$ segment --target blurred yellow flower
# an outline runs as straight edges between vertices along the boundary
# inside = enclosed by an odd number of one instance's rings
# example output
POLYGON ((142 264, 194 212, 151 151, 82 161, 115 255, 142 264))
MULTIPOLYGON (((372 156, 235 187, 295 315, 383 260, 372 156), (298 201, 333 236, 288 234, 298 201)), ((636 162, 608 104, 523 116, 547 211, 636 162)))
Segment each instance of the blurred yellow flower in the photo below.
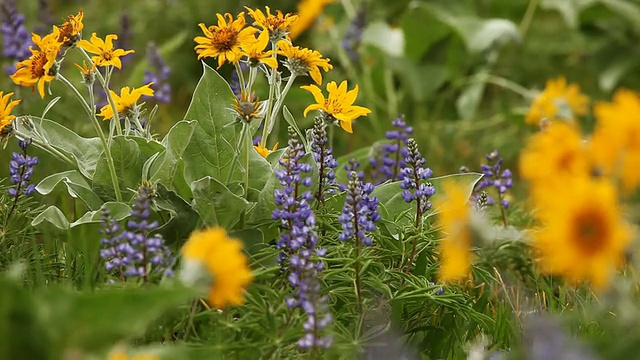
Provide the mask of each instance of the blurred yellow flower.
POLYGON ((317 85, 301 86, 301 88, 312 93, 316 102, 308 106, 304 111, 305 118, 310 110, 320 110, 329 115, 340 122, 340 126, 347 132, 352 133, 352 121, 361 116, 365 116, 372 111, 367 108, 359 106, 354 106, 353 104, 357 97, 359 90, 357 84, 352 90, 348 91, 347 82, 345 79, 339 86, 333 81, 327 84, 327 90, 330 95, 326 99, 317 85))
POLYGON ((242 57, 241 46, 249 44, 256 41, 255 34, 259 29, 250 26, 245 28, 245 19, 244 12, 241 12, 234 21, 232 14, 227 13, 223 15, 217 13, 218 24, 207 27, 202 22, 199 25, 205 36, 198 36, 193 39, 197 43, 195 50, 198 55, 198 60, 203 58, 214 57, 218 57, 218 69, 226 61, 233 64, 237 63, 242 57))
POLYGON ((443 184, 442 189, 442 194, 434 199, 435 202, 434 207, 439 210, 438 219, 442 231, 445 236, 440 242, 439 246, 441 262, 439 276, 442 281, 447 282, 455 281, 469 276, 471 265, 471 210, 465 189, 459 184, 450 181, 443 184))
MULTIPOLYGON (((189 269, 204 269, 212 280, 209 292, 209 303, 216 308, 222 308, 228 305, 241 305, 244 301, 244 291, 254 277, 248 265, 248 260, 242 249, 242 244, 239 240, 229 237, 223 228, 216 227, 203 230, 194 231, 182 249, 183 260, 183 278, 191 278, 191 274, 184 274, 189 269)), ((195 277, 199 279, 200 275, 195 277)))
POLYGON ((58 40, 61 43, 65 46, 72 46, 76 44, 80 39, 81 33, 84 27, 83 22, 83 12, 81 9, 77 15, 69 15, 67 20, 65 20, 63 24, 57 27, 60 29, 60 34, 58 40))
MULTIPOLYGON (((120 96, 110 89, 110 92, 115 103, 118 113, 124 114, 134 106, 143 95, 148 96, 153 96, 155 91, 149 87, 153 84, 151 83, 139 88, 135 88, 132 90, 128 87, 123 87, 120 92, 120 96)), ((97 115, 104 118, 104 120, 109 120, 114 116, 111 104, 107 104, 101 108, 101 112, 97 115)))
POLYGON ((121 57, 134 52, 133 50, 114 49, 113 39, 114 40, 118 39, 117 35, 111 34, 106 36, 105 40, 97 37, 96 33, 93 33, 89 42, 83 39, 78 42, 78 46, 88 52, 97 55, 92 57, 92 61, 98 66, 106 67, 111 65, 119 69, 121 68, 122 64, 120 58, 121 57))
POLYGON ((32 34, 32 41, 37 48, 29 47, 32 54, 30 58, 19 62, 16 66, 16 72, 11 77, 14 83, 21 86, 28 86, 34 89, 37 83, 39 95, 44 98, 45 94, 44 89, 45 83, 50 82, 55 79, 56 74, 53 68, 60 48, 62 44, 58 41, 60 34, 60 30, 54 26, 51 33, 42 38, 36 34, 32 34))
POLYGON ((19 104, 22 100, 17 100, 9 101, 11 97, 15 94, 12 92, 5 95, 4 92, 0 91, 0 133, 4 133, 4 129, 8 126, 10 126, 15 117, 14 115, 11 115, 13 108, 19 104))
POLYGON ((253 10, 247 7, 245 7, 250 15, 254 20, 253 25, 257 26, 268 33, 268 36, 274 43, 281 39, 287 39, 288 37, 290 27, 295 23, 299 16, 288 13, 285 15, 278 9, 275 14, 271 14, 269 6, 266 6, 266 15, 259 9, 253 10))
POLYGON ((323 12, 325 6, 334 0, 303 0, 298 3, 298 13, 299 17, 295 23, 291 26, 290 33, 291 38, 296 38, 303 32, 309 28, 315 21, 319 15, 323 12))
POLYGON ((608 179, 584 177, 567 178, 561 188, 555 187, 546 188, 538 204, 537 215, 543 227, 533 233, 533 245, 539 252, 542 269, 549 273, 565 276, 571 282, 590 281, 595 288, 602 289, 607 287, 616 268, 622 264, 624 253, 631 240, 631 233, 628 225, 622 218, 615 187, 608 179))
POLYGON ((292 74, 298 75, 309 75, 318 85, 322 85, 322 76, 319 68, 322 68, 326 72, 334 67, 329 63, 329 59, 323 58, 321 53, 315 50, 293 46, 285 40, 281 40, 278 44, 278 54, 285 56, 287 58, 284 64, 290 70, 292 74))
POLYGON ((250 66, 254 67, 259 65, 259 63, 263 63, 269 66, 274 69, 278 67, 278 63, 277 59, 273 55, 273 50, 265 51, 269 43, 269 34, 265 31, 263 31, 254 42, 242 44, 242 55, 247 56, 250 66))
POLYGON ((109 353, 108 360, 158 360, 161 358, 157 355, 149 354, 138 354, 129 356, 127 353, 120 351, 114 351, 109 353))
POLYGON ((529 181, 534 195, 538 188, 548 186, 553 182, 563 182, 565 177, 586 176, 591 175, 591 167, 588 155, 589 144, 582 138, 578 128, 572 124, 561 122, 551 123, 545 130, 535 134, 529 138, 525 147, 521 152, 519 161, 520 175, 523 179, 529 181))
POLYGON ((597 120, 596 128, 592 137, 593 149, 591 153, 598 169, 605 175, 614 177, 620 181, 623 191, 628 194, 637 188, 640 182, 640 94, 630 90, 619 90, 614 95, 612 103, 602 102, 595 104, 594 113, 597 120))
POLYGON ((571 122, 575 121, 577 116, 582 116, 588 114, 589 98, 580 92, 580 87, 576 84, 568 84, 563 76, 555 79, 551 79, 546 82, 546 87, 534 100, 526 116, 526 122, 537 125, 544 119, 552 122, 562 120, 571 122))
POLYGON ((277 142, 271 150, 270 150, 265 147, 264 146, 260 141, 257 146, 253 146, 254 149, 264 158, 266 158, 271 152, 276 151, 278 147, 278 143, 277 142))

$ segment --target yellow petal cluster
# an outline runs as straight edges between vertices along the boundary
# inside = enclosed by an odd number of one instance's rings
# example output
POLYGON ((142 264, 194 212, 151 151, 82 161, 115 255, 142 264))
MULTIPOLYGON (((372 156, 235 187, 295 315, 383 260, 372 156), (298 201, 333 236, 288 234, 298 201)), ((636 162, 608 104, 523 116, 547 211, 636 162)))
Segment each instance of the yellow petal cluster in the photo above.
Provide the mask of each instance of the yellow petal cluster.
POLYGON ((345 79, 339 86, 333 81, 327 84, 327 90, 329 94, 327 98, 325 98, 320 88, 314 85, 300 87, 312 93, 316 102, 308 106, 304 111, 305 118, 310 110, 320 110, 338 120, 342 128, 349 133, 353 133, 352 126, 352 121, 361 116, 365 116, 372 111, 367 108, 353 105, 357 97, 359 90, 357 84, 353 89, 348 91, 347 81, 345 79))
POLYGON ((562 120, 570 122, 574 122, 578 116, 582 116, 588 114, 589 98, 581 93, 579 85, 573 84, 567 84, 565 77, 554 78, 547 81, 545 89, 536 96, 526 116, 526 122, 537 125, 544 119, 553 122, 562 120))
POLYGON ((37 84, 39 94, 43 99, 45 95, 44 88, 45 84, 55 79, 55 73, 53 69, 57 56, 62 45, 59 41, 60 35, 60 29, 54 25, 52 33, 42 37, 36 34, 32 34, 32 41, 36 47, 29 47, 32 54, 30 58, 19 62, 16 66, 16 72, 11 77, 14 83, 21 86, 27 86, 34 89, 37 84))
POLYGON ((439 247, 441 262, 439 276, 442 281, 447 282, 455 281, 469 276, 471 267, 471 211, 467 194, 463 186, 455 182, 450 181, 444 183, 442 187, 442 194, 434 199, 434 207, 439 210, 438 221, 442 232, 445 236, 440 242, 439 247))
POLYGON ((225 61, 234 64, 238 62, 242 56, 241 47, 246 46, 256 41, 255 34, 259 29, 252 27, 245 27, 245 19, 244 12, 241 12, 234 21, 232 14, 227 13, 223 15, 217 13, 218 25, 213 25, 208 27, 201 23, 199 25, 205 36, 198 36, 194 40, 197 44, 195 48, 199 60, 203 58, 214 57, 218 57, 218 68, 222 66, 225 61))
POLYGON ((13 92, 6 94, 0 90, 0 133, 4 133, 6 127, 11 125, 12 121, 15 119, 15 115, 11 114, 13 108, 19 104, 21 100, 17 100, 9 101, 12 96, 13 96, 13 92))
MULTIPOLYGON (((130 87, 123 87, 120 92, 120 95, 111 90, 110 91, 112 97, 116 105, 116 110, 120 113, 125 113, 135 105, 143 95, 146 96, 153 96, 155 91, 149 87, 153 84, 150 83, 139 88, 130 89, 130 87)), ((111 104, 107 104, 101 108, 101 112, 97 115, 104 118, 104 120, 109 120, 114 116, 111 104)))
POLYGON ((297 75, 304 75, 308 74, 318 86, 322 84, 322 75, 319 68, 321 68, 326 72, 334 67, 329 63, 330 59, 323 58, 322 54, 318 51, 291 45, 288 41, 283 40, 278 43, 278 54, 285 56, 287 60, 285 64, 291 72, 297 75))
POLYGON ((114 46, 113 41, 117 39, 117 35, 113 34, 107 35, 105 39, 99 38, 94 32, 89 41, 85 40, 80 40, 78 46, 86 51, 95 55, 92 60, 96 66, 106 67, 107 66, 113 66, 119 69, 123 66, 120 58, 126 55, 134 52, 134 50, 115 49, 114 46))

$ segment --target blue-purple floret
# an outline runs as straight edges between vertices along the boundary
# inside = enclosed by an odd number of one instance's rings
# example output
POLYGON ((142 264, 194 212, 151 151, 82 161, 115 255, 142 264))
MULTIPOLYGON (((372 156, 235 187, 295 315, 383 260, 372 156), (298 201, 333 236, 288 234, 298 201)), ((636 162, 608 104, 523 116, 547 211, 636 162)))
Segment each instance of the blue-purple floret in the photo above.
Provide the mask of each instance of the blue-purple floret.
POLYGON ((361 43, 363 32, 366 25, 366 10, 363 6, 357 13, 355 17, 352 20, 345 36, 343 40, 341 45, 346 51, 349 56, 353 61, 357 61, 359 57, 358 54, 358 49, 361 43))
MULTIPOLYGON (((155 45, 151 44, 147 48, 147 58, 150 68, 144 70, 145 76, 143 82, 145 84, 152 83, 151 87, 154 91, 154 95, 153 98, 160 103, 169 103, 171 100, 171 88, 168 81, 171 71, 164 60, 158 49, 155 45)), ((146 98, 150 97, 144 96, 146 98)))
POLYGON ((324 264, 320 259, 326 255, 326 248, 318 248, 318 237, 315 230, 316 222, 315 215, 310 206, 313 196, 308 189, 312 182, 310 175, 313 169, 310 165, 300 161, 305 154, 303 145, 296 139, 295 131, 290 128, 288 148, 280 162, 281 167, 275 171, 276 177, 283 188, 275 190, 274 196, 277 209, 273 211, 272 216, 273 220, 280 220, 281 228, 281 234, 276 246, 280 251, 277 259, 282 269, 288 273, 288 280, 293 290, 293 295, 286 298, 286 303, 289 308, 299 307, 306 313, 307 319, 303 326, 306 334, 298 341, 298 347, 302 349, 330 347, 332 340, 330 336, 320 336, 320 332, 331 322, 331 315, 328 309, 328 298, 322 295, 319 274, 324 268, 324 264))
POLYGON ((407 125, 403 115, 400 115, 392 121, 392 125, 397 129, 386 132, 386 139, 392 142, 383 145, 376 149, 377 156, 370 158, 370 164, 374 170, 372 177, 377 184, 382 183, 388 180, 394 181, 399 179, 400 175, 400 170, 406 165, 404 160, 407 155, 407 143, 409 138, 413 133, 413 128, 407 125))
POLYGON ((9 170, 10 180, 13 184, 13 186, 9 187, 8 192, 11 197, 17 197, 21 195, 30 196, 35 190, 35 185, 30 183, 34 168, 39 162, 38 158, 27 155, 27 149, 31 143, 31 139, 27 140, 19 140, 19 146, 22 151, 21 153, 15 152, 12 153, 12 158, 9 164, 9 170))
MULTIPOLYGON (((498 194, 498 198, 501 206, 505 209, 509 208, 510 203, 505 197, 508 190, 513 186, 512 177, 512 172, 508 169, 502 170, 503 158, 499 156, 498 150, 495 150, 486 155, 487 164, 481 164, 481 169, 484 176, 482 180, 477 184, 474 193, 479 193, 484 190, 491 187, 495 188, 498 194)), ((488 195, 487 200, 488 204, 493 204, 496 202, 494 198, 488 195)))
POLYGON ((0 26, 0 30, 3 40, 3 47, 2 51, 3 57, 12 63, 4 69, 9 76, 15 72, 17 62, 27 59, 31 56, 30 46, 32 46, 31 35, 24 24, 25 19, 24 15, 19 13, 14 0, 5 0, 2 5, 2 22, 0 26))
POLYGON ((403 190, 401 195, 405 202, 409 202, 416 201, 418 205, 418 209, 421 214, 431 208, 430 197, 434 195, 436 191, 432 184, 427 181, 433 174, 432 169, 425 167, 426 161, 422 156, 418 149, 417 144, 413 139, 408 139, 407 154, 405 158, 405 166, 400 172, 400 186, 403 190))
POLYGON ((379 202, 378 198, 370 195, 374 189, 374 185, 368 182, 363 182, 355 171, 350 171, 350 179, 346 191, 346 197, 342 212, 338 219, 342 224, 342 231, 338 238, 343 241, 349 241, 353 239, 360 242, 366 246, 371 246, 372 242, 371 233, 376 230, 375 222, 379 221, 381 218, 377 211, 379 202))
POLYGON ((139 189, 133 204, 131 215, 127 223, 127 229, 120 232, 120 226, 116 220, 112 218, 107 210, 103 210, 103 226, 101 230, 102 235, 101 244, 103 248, 100 252, 101 258, 105 260, 105 267, 108 272, 117 270, 121 278, 126 277, 142 277, 146 281, 152 271, 160 272, 165 276, 171 276, 173 272, 172 268, 175 261, 169 248, 165 246, 164 240, 160 234, 149 234, 158 228, 158 221, 150 221, 151 212, 150 207, 153 191, 149 185, 142 185, 139 189))

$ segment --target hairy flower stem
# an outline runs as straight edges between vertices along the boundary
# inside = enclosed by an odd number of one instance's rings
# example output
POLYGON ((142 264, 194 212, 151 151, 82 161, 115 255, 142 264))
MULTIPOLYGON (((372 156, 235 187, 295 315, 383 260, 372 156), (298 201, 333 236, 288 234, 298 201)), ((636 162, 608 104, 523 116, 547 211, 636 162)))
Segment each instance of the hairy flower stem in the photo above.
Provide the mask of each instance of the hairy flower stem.
MULTIPOLYGON (((270 73, 269 82, 269 94, 267 107, 267 111, 264 122, 263 127, 262 138, 262 142, 263 146, 268 147, 267 139, 272 126, 269 123, 272 116, 273 109, 274 105, 274 101, 276 82, 276 78, 278 73, 277 69, 272 68, 270 73)), ((276 58, 277 56, 277 42, 272 42, 273 57, 276 58)))
POLYGON ((239 78, 241 93, 245 93, 246 94, 250 88, 248 88, 244 78, 244 74, 241 67, 239 62, 235 62, 235 68, 239 78))
POLYGON ((115 166, 107 140, 100 126, 94 110, 89 105, 76 88, 65 77, 58 73, 58 79, 71 89, 74 94, 78 99, 89 116, 93 126, 101 141, 103 146, 108 168, 114 189, 116 199, 118 202, 122 202, 122 198, 119 185, 115 166))
MULTIPOLYGON (((119 114, 114 100, 109 89, 109 81, 105 79, 101 73, 97 68, 95 72, 99 81, 102 86, 108 101, 112 109, 114 118, 116 131, 117 135, 123 135, 122 130, 120 122, 119 114)), ((89 66, 92 66, 94 64, 91 58, 84 49, 78 48, 82 55, 88 62, 89 66)))
MULTIPOLYGON (((354 266, 355 272, 355 284, 358 306, 358 311, 360 315, 363 315, 363 307, 361 289, 360 266, 360 255, 361 241, 356 238, 355 241, 355 262, 354 266)), ((358 227, 357 220, 354 223, 354 232, 357 234, 359 230, 358 227)), ((356 210, 354 203, 354 214, 356 210)))
POLYGON ((231 181, 236 168, 237 163, 239 163, 239 158, 244 149, 248 151, 244 151, 244 163, 242 164, 244 192, 245 198, 248 196, 249 170, 249 153, 248 149, 250 148, 249 128, 249 124, 243 121, 242 123, 243 125, 237 147, 232 160, 230 169, 226 179, 226 184, 229 184, 231 181))
MULTIPOLYGON (((414 225, 418 231, 421 227, 422 223, 421 198, 417 196, 416 201, 416 213, 414 225)), ((418 237, 416 236, 413 240, 411 254, 406 268, 405 273, 409 274, 416 255, 418 237)), ((416 171, 414 173, 414 178, 417 184, 419 184, 419 178, 416 171)))

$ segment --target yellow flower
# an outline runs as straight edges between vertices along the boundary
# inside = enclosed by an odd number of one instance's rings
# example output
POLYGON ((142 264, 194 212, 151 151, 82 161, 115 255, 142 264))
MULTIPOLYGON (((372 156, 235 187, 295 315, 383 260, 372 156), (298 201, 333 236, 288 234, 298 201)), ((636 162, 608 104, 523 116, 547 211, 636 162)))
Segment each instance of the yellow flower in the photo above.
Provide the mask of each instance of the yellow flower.
POLYGON ((528 140, 527 144, 520 154, 519 164, 521 177, 531 183, 532 191, 534 195, 538 188, 549 186, 551 182, 562 182, 566 177, 589 176, 592 170, 588 155, 588 143, 582 139, 580 132, 574 125, 562 122, 551 123, 545 130, 535 134, 528 140))
POLYGON ((80 40, 80 36, 84 26, 83 23, 83 12, 81 9, 77 15, 69 15, 67 20, 65 20, 63 24, 57 27, 60 29, 60 34, 58 40, 61 43, 65 46, 69 47, 74 45, 80 40))
POLYGON ((588 113, 589 100, 587 96, 581 94, 579 85, 573 84, 568 84, 563 76, 555 79, 551 79, 547 81, 545 89, 534 100, 526 117, 526 122, 537 125, 544 119, 552 122, 562 120, 573 122, 577 116, 581 116, 588 113))
POLYGON ((622 218, 615 188, 609 180, 584 177, 567 178, 560 191, 556 188, 548 188, 539 204, 537 215, 540 219, 543 227, 533 234, 533 245, 539 251, 541 264, 544 271, 565 276, 570 282, 577 283, 588 279, 596 289, 603 289, 608 286, 611 275, 622 262, 626 246, 631 242, 630 228, 622 218))
POLYGON ((248 94, 244 92, 242 92, 239 98, 237 97, 233 100, 235 101, 232 108, 233 113, 239 118, 247 122, 257 119, 261 119, 264 117, 266 109, 265 107, 266 103, 262 103, 255 98, 255 93, 248 94))
POLYGON ((328 59, 322 58, 322 54, 315 50, 293 46, 285 40, 278 41, 278 54, 285 56, 287 59, 284 64, 290 70, 292 74, 299 75, 310 75, 313 80, 320 86, 322 83, 322 76, 319 68, 322 68, 326 72, 333 68, 328 59))
MULTIPOLYGON (((139 88, 135 88, 132 90, 128 87, 123 87, 120 92, 120 96, 110 89, 110 92, 115 103, 118 113, 126 114, 127 111, 133 108, 133 107, 143 95, 148 96, 153 96, 154 90, 149 87, 153 84, 150 83, 139 88)), ((107 104, 101 108, 101 112, 97 115, 104 117, 104 121, 110 119, 114 116, 111 104, 107 104)))
POLYGON ((295 38, 298 36, 312 25, 320 14, 322 13, 325 6, 334 0, 301 0, 298 5, 298 11, 299 17, 297 21, 291 26, 290 33, 291 38, 295 38))
POLYGON ((98 66, 106 67, 111 65, 119 69, 121 69, 122 64, 120 58, 121 57, 134 52, 133 50, 114 49, 113 39, 114 40, 118 39, 117 35, 111 34, 106 36, 105 40, 98 37, 94 32, 91 37, 90 41, 84 40, 79 41, 78 46, 88 52, 97 55, 92 57, 92 61, 98 66))
POLYGON ((114 351, 109 353, 108 360, 159 360, 160 358, 159 356, 150 354, 138 354, 130 356, 126 353, 121 351, 114 351))
POLYGON ((260 9, 253 10, 247 7, 245 7, 248 11, 250 15, 254 20, 254 24, 267 32, 270 39, 274 42, 278 41, 279 39, 288 38, 289 28, 295 23, 298 18, 298 15, 292 15, 288 12, 285 16, 280 10, 276 10, 276 14, 271 14, 269 6, 266 6, 266 16, 260 9))
MULTIPOLYGON (((185 270, 192 266, 203 266, 213 280, 209 292, 209 303, 216 308, 222 308, 228 305, 241 305, 244 301, 244 291, 253 278, 247 259, 242 250, 242 243, 238 240, 229 237, 223 228, 216 227, 203 230, 194 231, 182 249, 182 254, 185 261, 185 270)), ((180 276, 185 277, 185 273, 180 276)))
POLYGON ((278 147, 278 143, 276 143, 272 149, 272 150, 267 149, 260 141, 257 146, 253 146, 254 149, 264 158, 265 158, 271 153, 274 151, 276 151, 278 147))
POLYGON ((347 81, 345 80, 339 86, 333 81, 327 84, 327 90, 329 95, 326 100, 321 91, 316 85, 302 86, 300 87, 312 93, 316 102, 308 106, 304 111, 305 118, 309 111, 318 109, 338 120, 342 128, 347 132, 352 133, 352 121, 357 118, 368 114, 372 111, 368 108, 352 105, 356 99, 359 91, 357 84, 353 90, 347 91, 347 81))
POLYGON ((90 85, 94 83, 95 77, 95 72, 96 66, 94 63, 90 68, 87 64, 86 61, 83 61, 83 65, 81 66, 78 64, 73 64, 80 70, 83 80, 83 82, 90 85))
POLYGON ((242 45, 242 55, 247 56, 250 65, 255 67, 259 65, 259 63, 263 63, 275 69, 279 66, 277 60, 273 55, 273 50, 264 51, 268 45, 269 41, 269 34, 265 31, 263 31, 254 42, 248 43, 242 45))
POLYGON ((594 107, 594 111, 597 121, 596 129, 593 135, 593 149, 592 153, 599 170, 604 174, 619 179, 624 193, 630 193, 640 185, 640 135, 640 95, 630 90, 620 90, 615 93, 611 103, 601 102, 594 107))
POLYGON ((39 93, 43 99, 45 95, 44 89, 45 83, 50 82, 56 78, 55 69, 53 69, 61 44, 58 40, 60 32, 58 28, 54 26, 53 32, 42 38, 36 34, 32 34, 32 41, 38 48, 37 50, 30 46, 32 54, 30 58, 19 62, 16 66, 16 72, 11 77, 14 83, 21 86, 28 86, 34 89, 37 83, 39 93))
POLYGON ((11 115, 12 109, 22 101, 18 100, 9 101, 12 96, 13 96, 13 92, 9 93, 5 95, 4 92, 0 91, 0 134, 3 133, 6 127, 11 125, 12 121, 15 119, 15 115, 11 115))
POLYGON ((205 36, 199 36, 193 39, 198 44, 195 48, 199 60, 203 58, 214 57, 218 57, 218 67, 219 69, 226 60, 233 64, 237 63, 242 57, 241 46, 255 42, 255 34, 259 29, 252 27, 245 27, 245 21, 244 12, 241 12, 234 21, 231 14, 227 13, 223 16, 217 13, 218 24, 207 27, 202 22, 199 25, 205 36))
POLYGON ((468 197, 463 187, 455 182, 445 182, 442 188, 443 194, 435 199, 435 203, 436 209, 439 209, 439 223, 445 236, 440 242, 440 250, 441 264, 439 277, 442 281, 447 282, 458 280, 466 277, 470 274, 471 260, 471 210, 468 203, 468 197))

